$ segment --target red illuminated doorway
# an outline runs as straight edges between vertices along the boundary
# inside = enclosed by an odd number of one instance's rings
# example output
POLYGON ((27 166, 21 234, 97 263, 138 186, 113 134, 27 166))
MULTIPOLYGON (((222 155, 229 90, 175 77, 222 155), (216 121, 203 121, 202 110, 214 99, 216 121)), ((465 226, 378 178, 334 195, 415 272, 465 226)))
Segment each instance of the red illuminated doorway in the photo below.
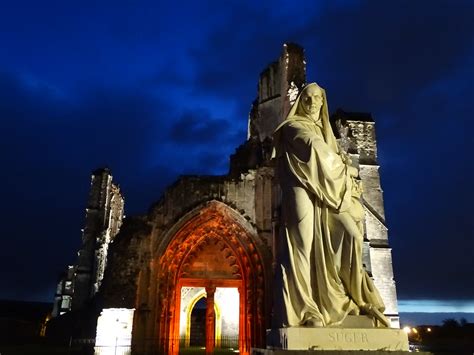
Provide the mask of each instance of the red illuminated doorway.
MULTIPOLYGON (((182 219, 170 235, 166 248, 154 264, 157 268, 157 286, 156 321, 158 333, 158 346, 166 354, 177 354, 180 350, 181 291, 183 287, 198 287, 207 288, 206 328, 215 328, 216 310, 209 306, 212 289, 221 288, 235 288, 238 292, 238 351, 242 354, 249 354, 251 346, 264 347, 265 325, 265 286, 263 261, 254 240, 255 236, 252 227, 237 212, 220 202, 212 201, 189 216, 182 219)), ((218 344, 216 337, 206 336, 208 352, 218 344)), ((209 329, 206 334, 216 334, 209 329)))
POLYGON ((180 354, 187 350, 205 348, 207 353, 212 353, 215 349, 221 351, 237 352, 241 346, 239 336, 243 330, 244 309, 241 305, 243 297, 239 291, 242 284, 241 280, 221 279, 181 279, 178 285, 180 298, 177 302, 179 310, 179 348, 180 354))

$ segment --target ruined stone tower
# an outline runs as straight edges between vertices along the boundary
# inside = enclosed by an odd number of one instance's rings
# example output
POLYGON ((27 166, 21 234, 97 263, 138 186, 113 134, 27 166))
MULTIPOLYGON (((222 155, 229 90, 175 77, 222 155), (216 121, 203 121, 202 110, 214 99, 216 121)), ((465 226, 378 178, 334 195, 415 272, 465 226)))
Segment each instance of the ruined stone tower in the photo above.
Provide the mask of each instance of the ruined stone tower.
POLYGON ((112 182, 112 176, 108 168, 95 170, 92 174, 90 191, 85 216, 85 224, 82 234, 82 245, 79 251, 76 264, 68 266, 67 271, 58 284, 55 301, 53 316, 72 310, 78 310, 98 292, 103 278, 106 265, 109 245, 120 230, 124 211, 124 200, 118 186, 112 182))
MULTIPOLYGON (((265 347, 265 332, 270 326, 275 237, 278 233, 281 201, 279 185, 274 176, 274 167, 271 158, 273 131, 283 120, 306 81, 306 66, 303 48, 293 44, 286 44, 279 59, 262 72, 259 78, 257 96, 249 114, 247 139, 230 158, 229 174, 222 176, 182 176, 170 187, 145 215, 125 218, 122 228, 123 202, 118 187, 112 184, 108 170, 94 172, 81 252, 75 269, 73 303, 79 306, 99 291, 102 313, 98 320, 96 346, 108 346, 110 332, 125 339, 123 344, 138 353, 161 352, 175 354, 182 348, 190 345, 193 326, 193 310, 200 300, 206 299, 206 349, 228 346, 248 355, 251 347, 265 347), (110 324, 121 324, 116 334, 110 324)), ((385 221, 376 150, 375 125, 370 115, 349 113, 339 110, 331 118, 340 146, 348 152, 359 166, 364 189, 364 203, 366 217, 364 263, 380 291, 393 327, 398 327, 397 301, 385 221)))

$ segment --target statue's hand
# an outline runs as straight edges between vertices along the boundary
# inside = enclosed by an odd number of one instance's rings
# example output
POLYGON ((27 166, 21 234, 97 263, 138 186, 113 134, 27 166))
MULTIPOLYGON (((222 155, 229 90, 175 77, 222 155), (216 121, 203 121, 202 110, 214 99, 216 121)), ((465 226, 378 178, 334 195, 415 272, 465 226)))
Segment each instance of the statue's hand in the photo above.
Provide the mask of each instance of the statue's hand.
POLYGON ((350 210, 349 208, 349 213, 352 218, 357 222, 363 221, 363 220, 365 216, 365 212, 361 202, 358 197, 353 196, 351 200, 352 204, 350 210))
POLYGON ((352 160, 350 156, 343 150, 341 150, 340 153, 341 158, 344 164, 349 165, 349 166, 352 165, 352 160))
POLYGON ((353 197, 361 198, 363 192, 363 188, 362 181, 354 178, 353 176, 352 181, 352 190, 351 192, 353 197))
POLYGON ((347 167, 349 175, 352 177, 357 177, 359 173, 357 168, 356 168, 352 166, 348 165, 347 167))
POLYGON ((361 198, 363 190, 362 181, 356 179, 352 176, 352 186, 351 197, 352 195, 351 202, 352 202, 351 207, 349 210, 349 213, 356 222, 363 220, 365 216, 365 212, 362 203, 361 198))

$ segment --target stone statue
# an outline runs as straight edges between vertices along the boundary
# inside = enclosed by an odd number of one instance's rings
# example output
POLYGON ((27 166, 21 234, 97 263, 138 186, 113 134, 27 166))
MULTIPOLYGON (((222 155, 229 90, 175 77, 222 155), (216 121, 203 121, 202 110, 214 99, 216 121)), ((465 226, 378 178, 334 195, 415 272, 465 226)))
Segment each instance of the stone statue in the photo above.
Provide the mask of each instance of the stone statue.
POLYGON ((297 98, 286 119, 274 132, 274 155, 277 159, 277 172, 282 191, 282 219, 278 250, 277 283, 275 312, 276 326, 281 327, 306 326, 311 327, 340 325, 348 315, 366 314, 375 320, 376 325, 389 326, 389 322, 383 314, 384 304, 370 277, 363 267, 362 258, 364 210, 360 202, 361 187, 357 169, 351 165, 350 157, 339 149, 330 125, 325 91, 315 83, 306 86, 297 98))

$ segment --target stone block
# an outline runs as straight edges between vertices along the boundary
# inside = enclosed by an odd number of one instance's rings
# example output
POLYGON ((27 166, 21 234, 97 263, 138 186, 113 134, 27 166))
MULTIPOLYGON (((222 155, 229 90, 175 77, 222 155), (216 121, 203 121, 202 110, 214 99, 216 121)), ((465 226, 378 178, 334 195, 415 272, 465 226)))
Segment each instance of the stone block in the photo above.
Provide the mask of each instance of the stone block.
POLYGON ((344 320, 342 324, 341 323, 341 327, 346 328, 374 328, 374 320, 369 317, 365 315, 348 315, 344 320))
POLYGON ((319 328, 297 327, 284 328, 274 329, 267 331, 267 347, 271 349, 296 350, 366 350, 373 351, 377 350, 392 351, 408 351, 408 340, 407 335, 403 330, 387 328, 358 328, 326 327, 319 328))

